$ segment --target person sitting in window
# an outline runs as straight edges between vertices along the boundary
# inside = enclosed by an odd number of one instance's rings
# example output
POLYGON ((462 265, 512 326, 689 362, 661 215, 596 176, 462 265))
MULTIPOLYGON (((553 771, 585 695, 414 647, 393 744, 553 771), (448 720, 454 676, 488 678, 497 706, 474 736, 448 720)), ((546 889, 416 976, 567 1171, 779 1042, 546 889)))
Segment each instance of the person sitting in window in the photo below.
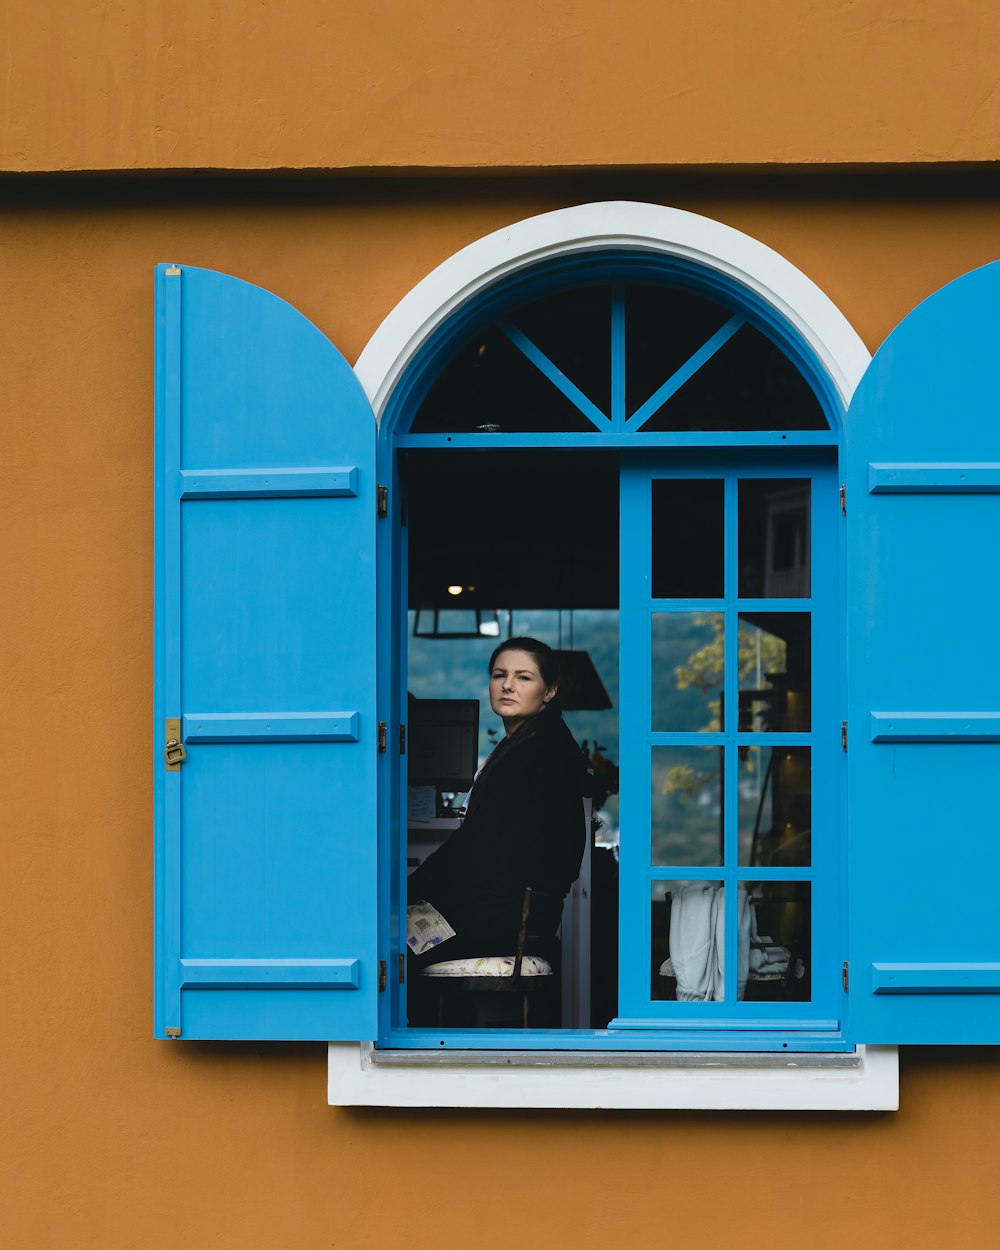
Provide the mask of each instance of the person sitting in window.
POLYGON ((503 721, 505 734, 477 774, 461 827, 408 878, 408 901, 430 903, 445 919, 455 934, 412 959, 416 969, 438 961, 475 956, 510 955, 516 947, 525 887, 541 893, 532 903, 530 931, 552 941, 558 926, 564 898, 579 873, 585 842, 583 799, 587 777, 585 759, 559 712, 556 659, 548 645, 529 637, 513 637, 496 648, 489 662, 490 707, 503 721))

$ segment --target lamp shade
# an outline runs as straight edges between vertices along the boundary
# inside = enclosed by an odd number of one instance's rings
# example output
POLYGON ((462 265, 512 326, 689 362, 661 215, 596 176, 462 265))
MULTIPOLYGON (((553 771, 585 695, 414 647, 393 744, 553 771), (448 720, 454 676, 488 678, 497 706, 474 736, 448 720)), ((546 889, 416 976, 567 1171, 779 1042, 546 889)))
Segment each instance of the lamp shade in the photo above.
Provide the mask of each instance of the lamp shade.
POLYGON ((613 705, 587 651, 573 650, 554 650, 554 655, 558 666, 560 702, 564 711, 603 710, 610 709, 613 705))

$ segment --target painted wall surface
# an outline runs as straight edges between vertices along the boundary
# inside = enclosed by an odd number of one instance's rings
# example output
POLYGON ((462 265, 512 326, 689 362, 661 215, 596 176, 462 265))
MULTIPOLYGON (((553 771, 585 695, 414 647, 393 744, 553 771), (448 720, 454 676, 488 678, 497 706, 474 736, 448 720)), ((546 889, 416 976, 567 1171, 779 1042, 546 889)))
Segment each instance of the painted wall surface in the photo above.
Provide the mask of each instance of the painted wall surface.
POLYGON ((357 169, 871 163, 995 161, 1000 155, 1000 7, 988 0, 840 0, 715 1, 581 0, 441 0, 418 6, 399 0, 298 0, 294 7, 261 0, 8 0, 0 25, 5 50, 0 136, 0 169, 328 168, 357 169))
POLYGON ((0 211, 3 476, 0 480, 0 785, 4 996, 0 1048, 0 1165, 3 1242, 13 1250, 202 1247, 213 1250, 408 1249, 430 1238, 447 1246, 601 1248, 667 1241, 696 1249, 737 1245, 985 1250, 996 1246, 1000 1207, 994 1164, 1000 1145, 1000 1052, 905 1050, 899 1114, 781 1115, 346 1111, 325 1105, 325 1047, 165 1043, 151 1039, 152 901, 152 264, 163 259, 215 267, 252 280, 291 300, 354 358, 382 316, 433 265, 469 241, 531 213, 600 197, 655 199, 719 218, 775 247, 827 289, 872 348, 919 299, 950 278, 1000 255, 1000 191, 965 181, 527 180, 262 184, 61 184, 11 197, 0 211))

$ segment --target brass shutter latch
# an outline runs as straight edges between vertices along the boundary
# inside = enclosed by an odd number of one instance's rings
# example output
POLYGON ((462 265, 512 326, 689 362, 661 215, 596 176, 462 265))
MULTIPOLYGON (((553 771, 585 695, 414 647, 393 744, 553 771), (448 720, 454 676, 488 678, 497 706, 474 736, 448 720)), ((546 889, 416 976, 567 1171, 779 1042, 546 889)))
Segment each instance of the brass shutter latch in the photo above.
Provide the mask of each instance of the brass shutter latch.
POLYGON ((166 771, 176 772, 180 770, 181 765, 187 757, 187 752, 181 741, 181 718, 167 718, 165 722, 165 747, 163 752, 166 764, 166 771))

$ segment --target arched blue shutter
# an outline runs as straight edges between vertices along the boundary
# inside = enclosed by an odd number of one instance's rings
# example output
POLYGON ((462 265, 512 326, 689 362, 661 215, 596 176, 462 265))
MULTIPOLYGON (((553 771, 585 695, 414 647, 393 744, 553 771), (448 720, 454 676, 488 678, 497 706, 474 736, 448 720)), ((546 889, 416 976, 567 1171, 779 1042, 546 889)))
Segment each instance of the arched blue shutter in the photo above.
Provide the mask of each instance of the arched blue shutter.
POLYGON ((348 364, 318 329, 282 300, 240 280, 198 268, 159 266, 156 275, 156 1034, 170 1037, 246 1039, 362 1039, 376 1036, 376 973, 375 422, 368 401, 348 364), (169 765, 162 751, 171 738, 181 739, 187 758, 169 765))
POLYGON ((882 345, 856 392, 848 415, 847 474, 849 953, 849 1028, 854 1042, 977 1043, 1000 1041, 1000 923, 996 896, 1000 873, 1000 350, 1000 262, 949 283, 913 311, 882 345))

